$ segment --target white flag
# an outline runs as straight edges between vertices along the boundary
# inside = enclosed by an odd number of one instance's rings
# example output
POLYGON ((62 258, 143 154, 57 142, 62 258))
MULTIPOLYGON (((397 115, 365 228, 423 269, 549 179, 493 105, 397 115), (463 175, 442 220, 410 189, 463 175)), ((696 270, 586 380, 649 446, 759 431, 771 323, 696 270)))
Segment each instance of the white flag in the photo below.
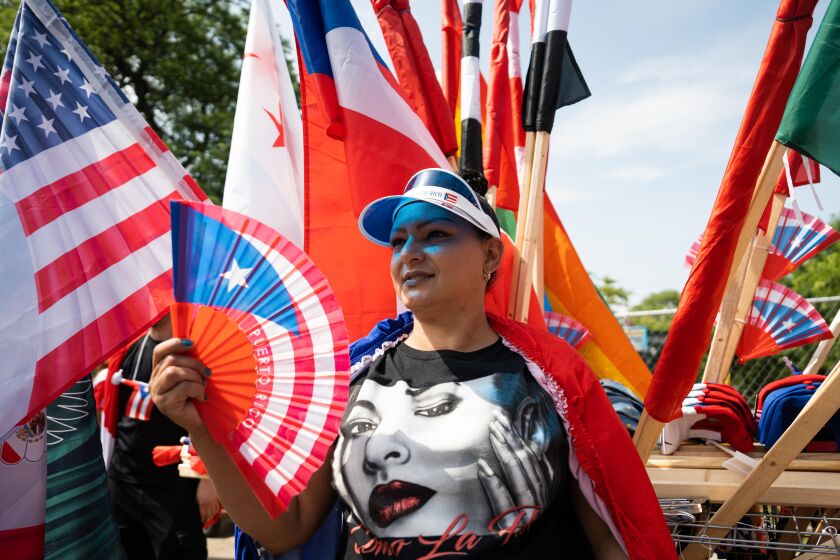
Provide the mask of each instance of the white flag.
POLYGON ((253 0, 251 8, 223 200, 223 206, 256 219, 275 229, 303 249, 304 238, 303 205, 303 154, 302 123, 276 24, 280 10, 285 9, 282 2, 265 0, 253 0))

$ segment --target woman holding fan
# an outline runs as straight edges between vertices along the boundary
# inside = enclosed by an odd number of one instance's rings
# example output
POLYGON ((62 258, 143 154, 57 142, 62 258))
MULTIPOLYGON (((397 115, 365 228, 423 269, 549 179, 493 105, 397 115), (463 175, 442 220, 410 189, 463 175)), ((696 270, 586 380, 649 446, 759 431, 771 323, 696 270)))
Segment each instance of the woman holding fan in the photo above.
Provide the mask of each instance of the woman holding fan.
POLYGON ((362 213, 359 226, 368 240, 392 248, 391 274, 396 293, 409 312, 383 323, 351 347, 352 379, 349 402, 330 458, 276 520, 269 517, 222 446, 214 442, 191 401, 205 398, 206 367, 188 355, 192 342, 174 338, 156 347, 152 391, 157 407, 188 431, 215 484, 224 507, 241 528, 273 552, 289 551, 307 542, 330 516, 341 517, 341 538, 337 558, 435 558, 457 556, 472 558, 674 558, 674 549, 649 480, 630 439, 594 375, 571 347, 555 336, 485 312, 484 297, 502 262, 503 245, 496 215, 483 197, 487 185, 480 174, 427 168, 411 178, 403 195, 374 200, 362 213))

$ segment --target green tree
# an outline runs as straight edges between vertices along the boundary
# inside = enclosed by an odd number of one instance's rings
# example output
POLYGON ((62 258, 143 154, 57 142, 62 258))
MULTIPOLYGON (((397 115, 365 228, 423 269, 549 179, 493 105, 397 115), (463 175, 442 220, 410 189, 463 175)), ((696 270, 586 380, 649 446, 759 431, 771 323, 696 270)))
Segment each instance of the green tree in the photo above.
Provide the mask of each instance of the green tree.
MULTIPOLYGON (((655 292, 647 296, 638 304, 632 307, 630 311, 656 310, 667 309, 675 309, 679 303, 680 293, 675 290, 662 290, 664 291, 655 292)), ((670 327, 673 315, 652 316, 633 317, 633 324, 646 326, 650 331, 667 331, 670 327)))
POLYGON ((626 308, 629 302, 630 291, 618 286, 617 281, 613 278, 609 276, 605 276, 598 282, 596 282, 596 286, 602 298, 615 313, 616 308, 626 308))
MULTIPOLYGON (((69 23, 206 192, 218 201, 223 188, 239 79, 240 67, 247 27, 248 0, 78 0, 53 0, 69 23)), ((0 30, 10 30, 18 7, 18 2, 0 0, 0 30)), ((2 41, 1 54, 5 56, 6 41, 2 41)))

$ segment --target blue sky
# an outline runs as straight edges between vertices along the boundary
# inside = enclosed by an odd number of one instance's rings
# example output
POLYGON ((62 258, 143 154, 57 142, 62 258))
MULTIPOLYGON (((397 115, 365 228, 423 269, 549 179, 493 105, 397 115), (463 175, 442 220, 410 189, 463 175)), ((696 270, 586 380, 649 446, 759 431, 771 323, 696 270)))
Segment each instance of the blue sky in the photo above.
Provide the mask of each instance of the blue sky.
MULTIPOLYGON (((716 0, 583 1, 574 3, 569 38, 593 95, 590 99, 559 111, 552 138, 547 189, 587 269, 597 276, 610 276, 632 292, 632 303, 652 292, 667 289, 681 289, 688 275, 682 257, 705 226, 763 53, 778 4, 777 0, 716 0)), ((440 66, 440 0, 414 0, 411 8, 423 33, 434 64, 440 66)), ((822 185, 816 187, 826 212, 820 213, 807 187, 797 190, 802 209, 825 218, 840 211, 840 180, 824 168, 822 185)), ((369 0, 351 0, 380 54, 387 55, 369 0)), ((482 28, 482 56, 488 52, 492 17, 492 0, 486 0, 482 28)), ((520 23, 522 64, 527 66, 529 34, 526 1, 520 23)), ((823 15, 827 2, 819 4, 809 40, 823 15)))

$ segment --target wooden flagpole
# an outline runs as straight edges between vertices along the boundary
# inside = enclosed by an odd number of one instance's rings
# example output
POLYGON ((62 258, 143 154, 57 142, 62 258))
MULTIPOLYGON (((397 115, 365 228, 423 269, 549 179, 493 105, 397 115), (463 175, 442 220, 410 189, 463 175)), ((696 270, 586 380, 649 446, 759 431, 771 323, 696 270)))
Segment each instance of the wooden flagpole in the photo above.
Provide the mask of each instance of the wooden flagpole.
POLYGON ((516 295, 513 319, 523 322, 527 320, 530 300, 530 292, 532 285, 532 271, 538 243, 538 237, 543 233, 539 229, 541 204, 543 195, 550 137, 550 133, 546 131, 537 131, 534 146, 534 158, 531 177, 521 249, 518 265, 519 271, 517 283, 512 285, 516 295))
POLYGON ((703 377, 704 382, 722 383, 726 378, 736 350, 759 283, 786 198, 784 194, 773 194, 771 212, 767 227, 767 231, 759 235, 742 261, 748 264, 741 278, 737 277, 732 287, 725 296, 723 305, 736 305, 732 322, 727 328, 719 322, 715 334, 703 377), (725 342, 720 343, 725 335, 725 342))
POLYGON ((835 316, 830 326, 832 338, 820 342, 811 359, 802 373, 809 374, 817 374, 827 358, 837 339, 840 334, 840 309, 835 316))
MULTIPOLYGON (((797 417, 736 490, 709 520, 705 535, 712 539, 717 539, 725 535, 757 501, 760 497, 840 408, 840 362, 837 363, 829 375, 797 417)), ((708 551, 702 544, 692 544, 683 550, 682 557, 688 560, 699 560, 707 557, 708 551)))
MULTIPOLYGON (((750 244, 754 240, 756 228, 774 189, 782 167, 782 158, 786 148, 775 140, 769 150, 755 188, 751 203, 739 237, 733 257, 733 265, 730 270, 718 319, 703 377, 704 380, 723 379, 728 371, 732 357, 731 353, 728 362, 725 361, 727 346, 732 332, 749 271, 749 260, 741 264, 746 258, 745 254, 750 244), (739 278, 739 273, 745 275, 739 278)), ((748 301, 754 296, 750 293, 748 301)), ((775 223, 779 223, 777 215, 775 223)))
POLYGON ((636 430, 634 434, 633 441, 639 454, 643 464, 647 463, 658 440, 661 432, 665 424, 658 421, 648 415, 647 410, 643 410, 636 430))
POLYGON ((525 224, 530 193, 532 168, 534 160, 534 153, 536 132, 528 131, 526 137, 523 158, 523 166, 519 182, 520 187, 515 238, 517 253, 512 271, 510 299, 508 309, 508 317, 513 319, 517 296, 517 288, 519 280, 521 256, 523 252, 525 224))
POLYGON ((454 155, 449 155, 451 156, 447 156, 447 160, 449 163, 451 167, 454 172, 457 172, 459 168, 457 160, 454 155))

